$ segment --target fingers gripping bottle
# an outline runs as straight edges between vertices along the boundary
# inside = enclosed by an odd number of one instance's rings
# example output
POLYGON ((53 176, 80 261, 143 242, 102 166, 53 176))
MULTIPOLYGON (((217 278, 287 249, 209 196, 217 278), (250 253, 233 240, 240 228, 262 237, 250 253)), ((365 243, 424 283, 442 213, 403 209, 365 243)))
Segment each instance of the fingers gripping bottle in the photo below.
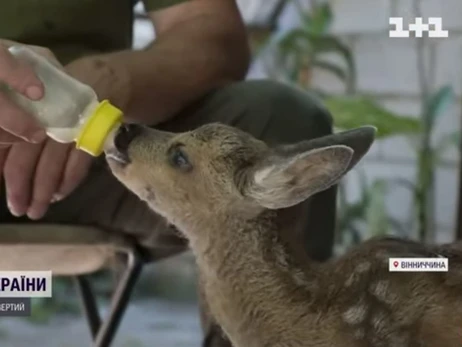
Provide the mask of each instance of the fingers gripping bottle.
POLYGON ((99 102, 95 91, 89 86, 84 84, 70 76, 46 58, 23 46, 13 46, 8 49, 12 55, 30 65, 44 85, 45 91, 43 99, 35 101, 31 100, 16 92, 7 86, 2 86, 7 96, 37 120, 46 130, 48 136, 61 143, 67 143, 76 142, 76 147, 94 156, 98 156, 103 152, 105 143, 115 132, 122 123, 122 112, 106 100, 99 102))

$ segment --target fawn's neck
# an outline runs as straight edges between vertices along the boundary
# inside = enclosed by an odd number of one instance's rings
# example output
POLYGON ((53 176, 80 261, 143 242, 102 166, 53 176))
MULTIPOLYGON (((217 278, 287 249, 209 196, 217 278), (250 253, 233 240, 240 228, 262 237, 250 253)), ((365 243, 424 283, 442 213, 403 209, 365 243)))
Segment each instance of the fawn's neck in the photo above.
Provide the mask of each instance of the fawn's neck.
POLYGON ((243 339, 238 345, 249 345, 257 336, 260 342, 265 331, 280 329, 285 326, 302 323, 307 316, 317 283, 317 272, 314 264, 302 263, 284 237, 290 231, 278 229, 275 212, 268 212, 253 220, 248 221, 228 218, 218 218, 213 225, 204 226, 207 230, 198 230, 200 237, 190 239, 192 249, 196 256, 209 306, 214 316, 230 337, 237 336, 243 339))

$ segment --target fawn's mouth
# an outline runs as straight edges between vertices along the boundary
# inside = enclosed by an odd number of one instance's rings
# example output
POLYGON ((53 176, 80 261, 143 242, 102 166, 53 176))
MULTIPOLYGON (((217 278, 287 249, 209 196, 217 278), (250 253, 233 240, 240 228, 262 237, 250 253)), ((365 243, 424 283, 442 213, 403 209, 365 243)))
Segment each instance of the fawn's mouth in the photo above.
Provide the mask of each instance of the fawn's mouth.
POLYGON ((139 125, 133 124, 123 124, 118 130, 114 137, 110 146, 105 150, 106 158, 109 162, 114 162, 121 166, 126 166, 131 162, 128 154, 128 150, 130 145, 134 138, 138 136, 142 131, 143 128, 139 125))
POLYGON ((113 162, 121 166, 125 166, 129 164, 130 162, 128 155, 119 151, 115 148, 112 148, 105 151, 106 159, 107 160, 111 162, 113 162))

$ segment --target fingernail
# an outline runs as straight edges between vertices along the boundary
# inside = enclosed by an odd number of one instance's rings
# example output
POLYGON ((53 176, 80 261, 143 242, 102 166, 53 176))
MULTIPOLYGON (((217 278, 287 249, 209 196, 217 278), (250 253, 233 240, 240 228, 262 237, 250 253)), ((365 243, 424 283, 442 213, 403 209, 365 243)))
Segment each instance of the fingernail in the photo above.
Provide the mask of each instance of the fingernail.
POLYGON ((26 94, 30 99, 35 100, 41 99, 43 95, 42 88, 41 88, 37 86, 31 86, 26 89, 26 94))
POLYGON ((36 143, 40 143, 46 139, 47 135, 45 131, 44 130, 40 130, 31 135, 30 142, 36 143))
POLYGON ((24 213, 22 213, 16 209, 17 208, 8 201, 7 204, 8 208, 12 215, 14 215, 16 217, 20 217, 24 215, 24 213))
POLYGON ((64 198, 63 197, 61 194, 54 194, 51 200, 51 203, 55 203, 60 201, 64 198))
POLYGON ((41 218, 43 215, 44 214, 35 210, 31 210, 31 209, 27 211, 27 215, 29 219, 33 220, 37 220, 41 218))

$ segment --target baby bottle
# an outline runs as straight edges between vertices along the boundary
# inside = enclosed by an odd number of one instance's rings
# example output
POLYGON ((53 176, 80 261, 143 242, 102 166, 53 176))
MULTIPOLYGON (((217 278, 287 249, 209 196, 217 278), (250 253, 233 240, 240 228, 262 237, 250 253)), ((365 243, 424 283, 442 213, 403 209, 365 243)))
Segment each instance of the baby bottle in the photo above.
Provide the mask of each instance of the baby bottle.
POLYGON ((95 92, 91 87, 74 79, 47 59, 27 47, 18 45, 8 48, 11 54, 30 65, 44 85, 44 97, 36 101, 31 100, 5 85, 0 85, 0 90, 37 120, 46 130, 48 136, 57 141, 63 143, 76 142, 76 147, 94 156, 100 155, 103 151, 106 140, 112 136, 121 124, 122 120, 122 112, 105 100, 100 103, 95 92))

